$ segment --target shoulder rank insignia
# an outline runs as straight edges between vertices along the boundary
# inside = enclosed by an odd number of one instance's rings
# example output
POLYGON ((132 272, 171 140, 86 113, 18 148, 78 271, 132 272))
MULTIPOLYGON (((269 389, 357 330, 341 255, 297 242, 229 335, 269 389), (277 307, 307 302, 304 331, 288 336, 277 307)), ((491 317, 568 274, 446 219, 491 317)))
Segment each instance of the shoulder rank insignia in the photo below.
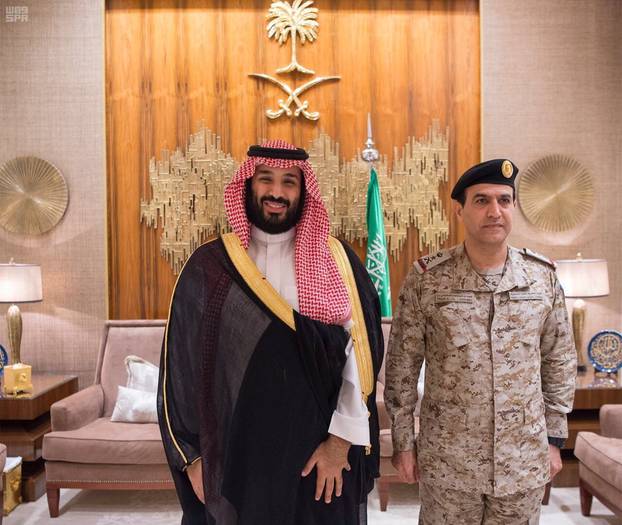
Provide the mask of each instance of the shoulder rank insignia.
POLYGON ((550 266, 554 269, 556 269, 556 263, 552 260, 543 255, 533 251, 527 248, 522 248, 524 249, 520 250, 523 254, 530 257, 540 261, 550 266))
POLYGON ((452 258, 452 256, 449 250, 442 250, 435 253, 424 256, 418 259, 414 264, 416 271, 420 274, 422 274, 441 263, 452 258))

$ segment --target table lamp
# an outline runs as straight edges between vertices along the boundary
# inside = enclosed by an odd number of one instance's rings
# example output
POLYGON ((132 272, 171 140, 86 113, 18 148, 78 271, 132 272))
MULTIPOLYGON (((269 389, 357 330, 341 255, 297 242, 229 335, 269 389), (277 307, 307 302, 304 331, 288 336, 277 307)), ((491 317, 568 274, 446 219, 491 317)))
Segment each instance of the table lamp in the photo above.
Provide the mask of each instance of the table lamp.
POLYGON ((587 349, 583 342, 587 306, 583 298, 609 296, 609 285, 607 261, 603 259, 583 259, 579 252, 576 259, 557 260, 557 275, 567 298, 577 298, 573 305, 572 318, 573 333, 577 355, 577 369, 584 372, 587 368, 587 349))
POLYGON ((29 264, 15 264, 12 259, 8 264, 0 264, 0 303, 11 303, 6 316, 9 342, 11 353, 11 365, 4 367, 4 391, 8 394, 15 394, 27 392, 32 392, 31 366, 21 363, 20 351, 22 332, 22 322, 20 310, 16 303, 37 302, 42 300, 42 283, 40 266, 29 264))

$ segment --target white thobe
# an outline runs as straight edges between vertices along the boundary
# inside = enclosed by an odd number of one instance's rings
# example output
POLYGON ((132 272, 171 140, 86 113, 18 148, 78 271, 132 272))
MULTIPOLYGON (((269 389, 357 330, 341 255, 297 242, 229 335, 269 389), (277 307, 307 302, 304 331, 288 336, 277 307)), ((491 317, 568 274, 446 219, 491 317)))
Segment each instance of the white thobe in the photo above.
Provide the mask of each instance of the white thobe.
MULTIPOLYGON (((277 292, 298 312, 299 306, 295 270, 295 227, 281 234, 269 234, 252 225, 248 254, 259 269, 277 292)), ((342 374, 342 380, 336 408, 332 416, 328 432, 356 445, 370 446, 370 438, 367 406, 363 403, 358 371, 351 336, 345 349, 346 361, 342 374)), ((349 333, 353 323, 350 319, 343 327, 349 333)))

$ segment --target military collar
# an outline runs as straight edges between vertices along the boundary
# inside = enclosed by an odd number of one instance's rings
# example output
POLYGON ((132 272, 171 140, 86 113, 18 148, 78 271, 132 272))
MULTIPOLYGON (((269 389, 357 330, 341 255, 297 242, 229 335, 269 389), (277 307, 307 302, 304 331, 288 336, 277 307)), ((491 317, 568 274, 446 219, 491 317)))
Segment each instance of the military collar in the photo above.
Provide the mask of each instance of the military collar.
MULTIPOLYGON (((486 292, 490 292, 490 288, 481 276, 474 269, 464 249, 464 243, 455 247, 454 256, 455 265, 452 289, 459 290, 486 292)), ((529 286, 534 281, 528 277, 520 263, 521 257, 518 251, 512 247, 508 247, 508 253, 502 278, 495 293, 500 293, 516 288, 524 288, 529 286)))
POLYGON ((505 271, 497 289, 495 293, 499 293, 508 291, 514 288, 528 288, 534 281, 527 274, 522 263, 523 259, 519 252, 516 248, 509 246, 508 249, 508 257, 506 263, 505 271))
POLYGON ((455 267, 454 268, 452 289, 457 290, 486 292, 490 292, 490 288, 483 278, 476 272, 464 248, 464 243, 459 244, 461 245, 456 246, 453 254, 455 267))

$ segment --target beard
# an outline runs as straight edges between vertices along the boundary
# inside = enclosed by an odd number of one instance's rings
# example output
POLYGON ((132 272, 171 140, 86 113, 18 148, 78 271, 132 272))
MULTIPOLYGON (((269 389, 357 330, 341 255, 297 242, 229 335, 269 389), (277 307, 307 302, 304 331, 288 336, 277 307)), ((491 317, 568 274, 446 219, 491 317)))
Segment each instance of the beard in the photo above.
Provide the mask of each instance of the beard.
POLYGON ((283 233, 289 230, 297 224, 301 217, 304 204, 304 188, 301 192, 301 197, 293 202, 281 197, 276 198, 268 195, 258 198, 256 194, 252 189, 250 184, 246 184, 246 210, 247 216, 251 223, 263 231, 269 234, 276 234, 283 233), (280 203, 286 206, 286 210, 285 215, 264 212, 262 204, 266 201, 270 201, 280 203))

